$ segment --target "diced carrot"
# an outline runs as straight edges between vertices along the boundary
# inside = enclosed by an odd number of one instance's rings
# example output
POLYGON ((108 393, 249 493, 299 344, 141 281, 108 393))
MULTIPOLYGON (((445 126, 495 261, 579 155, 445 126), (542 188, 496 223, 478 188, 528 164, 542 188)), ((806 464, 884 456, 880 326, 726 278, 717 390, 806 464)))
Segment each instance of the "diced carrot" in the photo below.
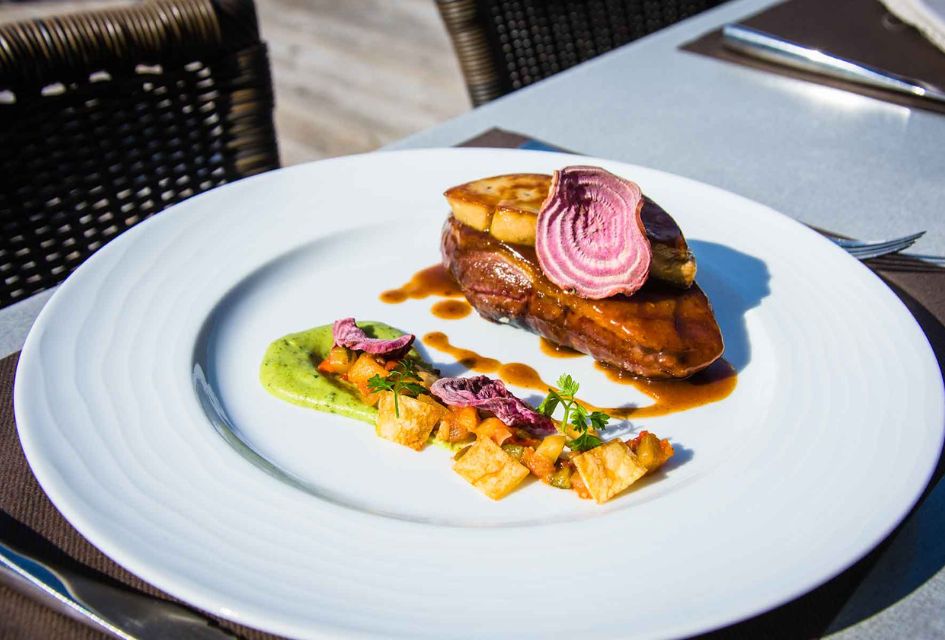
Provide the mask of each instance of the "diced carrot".
POLYGON ((371 405, 376 405, 379 399, 379 395, 371 390, 367 383, 375 374, 385 379, 390 373, 368 353, 362 353, 349 369, 347 375, 347 379, 358 388, 364 398, 365 402, 371 405))
POLYGON ((546 457, 538 453, 532 447, 525 447, 521 461, 529 470, 530 472, 544 482, 548 483, 555 470, 554 463, 546 457))
POLYGON ((497 418, 492 417, 482 421, 475 429, 477 437, 482 438, 490 438, 500 445, 506 440, 512 437, 512 431, 503 423, 497 418))
POLYGON ((460 442, 466 440, 475 429, 479 423, 478 411, 473 407, 457 407, 453 406, 449 408, 449 412, 443 419, 440 424, 437 434, 438 439, 448 442, 460 442))
POLYGON ((324 373, 341 374, 346 374, 351 365, 351 352, 345 348, 336 346, 331 349, 326 357, 318 366, 318 370, 324 373))

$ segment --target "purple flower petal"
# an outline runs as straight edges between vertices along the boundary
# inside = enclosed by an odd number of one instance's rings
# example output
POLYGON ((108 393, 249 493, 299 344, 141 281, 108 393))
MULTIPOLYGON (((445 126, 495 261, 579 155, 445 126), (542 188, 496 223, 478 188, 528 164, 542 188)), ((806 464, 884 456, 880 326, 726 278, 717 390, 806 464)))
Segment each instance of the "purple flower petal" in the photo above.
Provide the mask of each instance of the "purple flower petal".
POLYGON ((551 419, 535 411, 525 403, 510 393, 502 382, 485 376, 442 378, 431 384, 430 392, 445 404, 453 406, 471 406, 491 412, 500 420, 509 426, 522 428, 534 435, 539 436, 554 434, 556 429, 551 419))
POLYGON ((345 318, 333 322, 333 333, 334 345, 343 347, 376 355, 385 355, 395 358, 402 356, 408 351, 415 339, 414 334, 405 334, 395 339, 390 340, 371 338, 361 329, 357 326, 354 318, 345 318))

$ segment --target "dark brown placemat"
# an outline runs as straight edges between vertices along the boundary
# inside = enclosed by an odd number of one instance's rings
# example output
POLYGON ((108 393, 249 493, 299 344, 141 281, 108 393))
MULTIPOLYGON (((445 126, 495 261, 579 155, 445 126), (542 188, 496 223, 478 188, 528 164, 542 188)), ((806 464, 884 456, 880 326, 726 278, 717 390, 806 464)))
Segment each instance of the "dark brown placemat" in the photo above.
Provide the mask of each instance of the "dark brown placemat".
MULTIPOLYGON (((843 57, 901 75, 913 77, 945 88, 945 54, 928 41, 915 29, 893 17, 878 0, 789 0, 738 22, 744 25, 843 57)), ((830 86, 909 107, 945 113, 945 104, 928 99, 860 85, 761 61, 723 47, 721 30, 715 30, 683 45, 684 50, 774 73, 830 86)))
MULTIPOLYGON (((18 545, 73 568, 154 596, 176 601, 119 566, 85 540, 56 510, 39 487, 25 460, 16 433, 13 409, 13 381, 18 354, 0 360, 0 532, 13 537, 18 545)), ((794 638, 821 635, 882 550, 882 546, 852 568, 809 594, 773 611, 708 636, 712 638, 794 638)), ((937 269, 923 272, 904 270, 879 272, 905 302, 929 338, 941 367, 945 366, 945 270, 937 269)), ((101 639, 106 637, 52 611, 4 587, 0 587, 0 638, 101 639)), ((496 128, 458 146, 500 147, 517 148, 531 139, 525 136, 496 128)), ((274 636, 221 620, 220 625, 250 639, 270 639, 274 636)), ((941 462, 936 477, 941 477, 941 462)))

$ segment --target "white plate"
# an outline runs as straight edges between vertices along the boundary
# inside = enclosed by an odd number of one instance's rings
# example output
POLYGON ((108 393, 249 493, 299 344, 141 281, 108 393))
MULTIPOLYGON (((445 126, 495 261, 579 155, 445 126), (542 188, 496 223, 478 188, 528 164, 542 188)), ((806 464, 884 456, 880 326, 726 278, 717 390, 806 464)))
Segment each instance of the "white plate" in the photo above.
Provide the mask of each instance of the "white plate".
POLYGON ((939 372, 925 337, 904 307, 875 276, 818 235, 761 205, 706 185, 650 169, 562 154, 499 150, 423 150, 347 157, 273 172, 198 196, 135 228, 101 250, 63 285, 44 309, 23 349, 15 389, 16 420, 29 462, 52 501, 89 540, 130 570, 168 592, 226 618, 289 636, 524 637, 647 637, 689 634, 739 620, 802 594, 844 569, 880 541, 907 512, 927 482, 943 440, 943 394, 939 372), (451 471, 447 452, 433 447, 420 454, 376 438, 367 425, 291 406, 268 395, 257 382, 258 363, 269 340, 344 316, 382 320, 419 334, 443 328, 456 343, 502 359, 530 362, 549 380, 566 368, 583 382, 586 399, 599 404, 640 399, 631 389, 610 384, 584 360, 557 360, 540 355, 535 336, 473 317, 450 323, 429 314, 430 299, 386 306, 377 296, 438 259, 438 235, 446 210, 443 188, 478 177, 513 171, 544 171, 574 163, 594 163, 636 180, 681 223, 700 261, 699 279, 714 304, 740 382, 728 400, 679 414, 638 422, 673 440, 679 452, 665 475, 601 507, 537 485, 523 488, 502 502, 490 502, 451 471))

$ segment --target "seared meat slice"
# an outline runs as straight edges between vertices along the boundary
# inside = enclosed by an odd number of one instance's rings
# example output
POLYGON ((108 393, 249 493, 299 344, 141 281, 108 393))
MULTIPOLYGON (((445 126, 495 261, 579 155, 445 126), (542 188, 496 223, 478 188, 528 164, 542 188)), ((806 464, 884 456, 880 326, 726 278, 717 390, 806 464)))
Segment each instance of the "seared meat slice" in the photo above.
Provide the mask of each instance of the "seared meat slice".
POLYGON ((695 283, 689 289, 679 289, 651 279, 634 296, 616 296, 601 300, 588 300, 561 290, 543 276, 532 247, 506 244, 451 217, 444 226, 441 242, 442 260, 468 300, 484 318, 498 322, 506 322, 529 330, 557 343, 590 355, 600 361, 638 375, 653 378, 685 378, 708 366, 722 355, 723 348, 722 336, 707 297, 695 283))

